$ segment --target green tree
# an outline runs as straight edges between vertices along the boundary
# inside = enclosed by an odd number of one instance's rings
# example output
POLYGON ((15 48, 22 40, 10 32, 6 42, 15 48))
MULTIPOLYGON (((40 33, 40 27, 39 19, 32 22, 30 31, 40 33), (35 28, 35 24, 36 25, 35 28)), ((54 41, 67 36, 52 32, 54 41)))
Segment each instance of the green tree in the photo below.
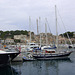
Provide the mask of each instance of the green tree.
POLYGON ((70 31, 66 32, 62 34, 59 35, 62 36, 64 35, 64 37, 68 38, 69 35, 70 38, 73 38, 74 32, 68 32, 70 31), (68 36, 67 35, 68 33, 68 36))

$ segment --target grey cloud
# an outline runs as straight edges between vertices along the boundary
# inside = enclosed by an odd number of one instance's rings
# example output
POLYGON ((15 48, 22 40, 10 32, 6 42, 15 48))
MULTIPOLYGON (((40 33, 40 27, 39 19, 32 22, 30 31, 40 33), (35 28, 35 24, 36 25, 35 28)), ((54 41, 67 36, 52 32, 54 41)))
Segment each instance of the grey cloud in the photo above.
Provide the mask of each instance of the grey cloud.
MULTIPOLYGON (((36 19, 39 18, 39 15, 42 19, 42 25, 46 22, 44 21, 45 17, 47 18, 50 26, 53 33, 55 33, 55 7, 54 9, 55 4, 56 4, 61 16, 62 16, 63 22, 64 20, 65 26, 66 26, 68 30, 73 31, 75 30, 75 20, 74 22, 75 18, 74 16, 75 14, 75 9, 74 11, 75 7, 75 3, 74 5, 75 1, 73 0, 1 0, 0 3, 0 19, 1 23, 0 21, 0 26, 2 25, 6 26, 3 28, 2 26, 1 29, 3 30, 5 29, 6 30, 9 25, 10 23, 11 28, 8 28, 9 29, 24 29, 29 30, 29 26, 27 25, 29 25, 29 21, 27 20, 29 20, 29 16, 31 16, 32 23, 33 27, 35 27, 34 31, 36 31, 36 19), (17 26, 20 25, 19 27, 17 26), (25 29, 24 27, 25 25, 25 29)), ((43 28, 41 31, 44 32, 44 25, 43 28)), ((58 20, 60 23, 60 20, 58 16, 58 20)))

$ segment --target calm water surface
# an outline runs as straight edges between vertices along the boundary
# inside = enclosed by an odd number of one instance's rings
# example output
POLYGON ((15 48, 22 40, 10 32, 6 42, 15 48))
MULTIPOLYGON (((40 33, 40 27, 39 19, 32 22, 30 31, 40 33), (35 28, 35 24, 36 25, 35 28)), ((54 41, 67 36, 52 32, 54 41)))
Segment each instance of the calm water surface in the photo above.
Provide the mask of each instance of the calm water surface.
POLYGON ((41 61, 32 61, 28 62, 28 61, 22 63, 18 62, 13 62, 11 66, 12 67, 8 67, 7 65, 7 67, 2 69, 1 67, 0 74, 1 75, 75 75, 75 52, 73 52, 70 56, 69 58, 71 59, 63 60, 55 60, 41 61))

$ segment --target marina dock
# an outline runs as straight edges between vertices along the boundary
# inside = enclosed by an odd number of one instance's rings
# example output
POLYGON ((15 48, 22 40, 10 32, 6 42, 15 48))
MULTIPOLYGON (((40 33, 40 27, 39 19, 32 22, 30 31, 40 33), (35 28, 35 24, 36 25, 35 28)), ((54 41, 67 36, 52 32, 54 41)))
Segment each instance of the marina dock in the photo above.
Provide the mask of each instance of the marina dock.
POLYGON ((24 56, 22 55, 18 55, 17 57, 12 60, 12 62, 22 62, 23 61, 22 57, 24 56))

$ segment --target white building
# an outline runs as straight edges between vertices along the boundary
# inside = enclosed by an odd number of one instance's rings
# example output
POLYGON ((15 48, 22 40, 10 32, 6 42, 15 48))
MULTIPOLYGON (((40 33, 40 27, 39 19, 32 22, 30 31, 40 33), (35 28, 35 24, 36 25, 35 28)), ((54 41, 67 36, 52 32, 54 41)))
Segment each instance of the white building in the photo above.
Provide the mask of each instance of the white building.
POLYGON ((9 38, 8 37, 5 41, 6 44, 10 44, 14 43, 14 39, 9 38))
POLYGON ((18 39, 22 40, 26 38, 28 36, 24 35, 20 34, 22 35, 14 35, 14 39, 18 39))

